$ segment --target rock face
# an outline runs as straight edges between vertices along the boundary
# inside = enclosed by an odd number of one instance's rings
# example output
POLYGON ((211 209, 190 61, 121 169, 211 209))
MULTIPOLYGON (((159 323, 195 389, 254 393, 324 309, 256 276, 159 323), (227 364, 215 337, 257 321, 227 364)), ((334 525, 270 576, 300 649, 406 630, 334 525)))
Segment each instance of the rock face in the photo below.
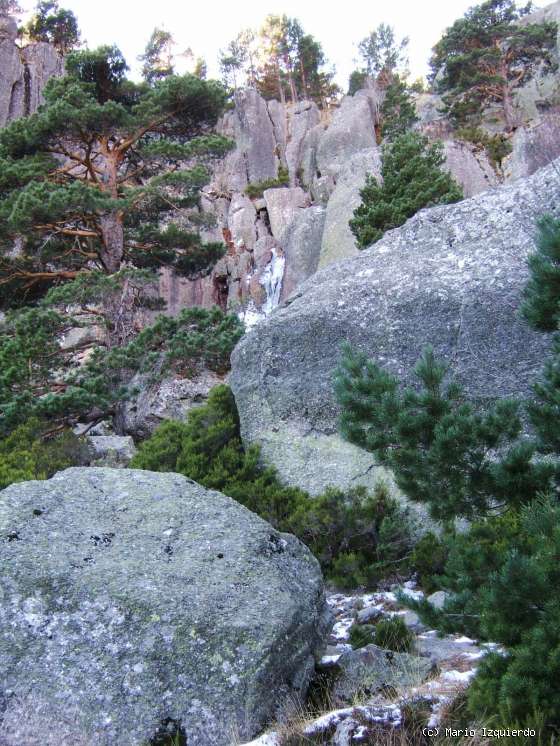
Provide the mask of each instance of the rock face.
POLYGON ((132 437, 128 436, 102 435, 93 435, 87 437, 87 442, 92 452, 92 465, 101 467, 102 466, 114 468, 124 468, 128 465, 136 453, 136 449, 132 437))
POLYGON ((42 102, 42 93, 46 84, 51 77, 63 75, 63 62, 61 57, 53 46, 42 42, 33 43, 22 49, 16 45, 17 25, 13 19, 0 16, 0 128, 16 119, 34 112, 42 102))
POLYGON ((308 209, 302 210, 290 224, 284 235, 284 243, 286 259, 281 298, 285 299, 308 278, 316 272, 320 256, 326 215, 326 208, 319 204, 308 209))
POLYGON ((512 152, 503 165, 505 175, 508 180, 513 180, 531 175, 541 168, 560 156, 560 113, 547 113, 529 127, 519 128, 514 134, 512 140, 512 152))
MULTIPOLYGON (((159 288, 171 314, 189 305, 218 306, 239 314, 248 324, 258 323, 277 303, 278 297, 285 298, 317 269, 359 254, 348 223, 361 200, 360 195, 367 173, 381 177, 380 112, 384 92, 373 87, 343 98, 340 105, 321 112, 311 100, 286 105, 276 101, 264 101, 253 88, 237 91, 233 109, 224 114, 217 131, 234 139, 237 147, 214 168, 211 182, 205 189, 200 208, 205 219, 215 215, 215 224, 204 231, 205 240, 226 242, 228 253, 208 277, 192 281, 177 278, 164 270, 159 288), (248 198, 246 187, 277 178, 281 167, 289 171, 289 185, 265 189, 263 197, 248 198), (319 260, 315 262, 318 206, 326 207, 319 260), (305 226, 312 227, 312 247, 298 244, 307 233, 305 226), (268 278, 274 274, 274 292, 268 278)), ((513 153, 502 169, 494 168, 484 150, 454 139, 455 133, 443 111, 441 96, 427 93, 414 97, 419 119, 417 129, 432 140, 443 140, 447 168, 469 197, 494 188, 506 181, 530 175, 560 155, 560 132, 554 107, 560 96, 557 75, 534 78, 533 83, 519 92, 520 126, 512 138, 513 153)), ((481 125, 490 132, 502 132, 504 123, 498 106, 487 111, 481 125)))
POLYGON ((319 141, 316 160, 320 175, 336 177, 351 156, 358 152, 376 148, 375 120, 373 111, 372 94, 368 91, 360 91, 354 96, 347 96, 343 99, 339 108, 336 112, 331 123, 319 141))
POLYGON ((421 658, 405 653, 397 653, 385 650, 372 644, 356 650, 353 650, 343 654, 336 664, 341 673, 336 680, 333 691, 334 704, 341 706, 350 704, 366 694, 370 696, 379 690, 389 687, 397 689, 408 687, 417 686, 423 682, 433 667, 431 660, 421 658))
POLYGON ((223 383, 223 378, 210 371, 205 371, 194 378, 165 377, 152 382, 146 374, 137 374, 130 383, 130 388, 139 390, 137 394, 125 402, 116 418, 116 424, 119 431, 140 439, 148 437, 166 419, 185 420, 190 410, 205 403, 210 391, 214 386, 223 383))
POLYGON ((236 737, 249 740, 288 697, 304 694, 329 622, 319 564, 294 536, 277 533, 271 526, 228 497, 205 489, 180 475, 140 471, 88 468, 63 471, 48 481, 14 484, 0 494, 0 739, 1 746, 57 746, 62 743, 84 746, 137 746, 153 737, 161 724, 171 719, 184 730, 188 746, 230 746, 236 737))
POLYGON ((533 332, 518 315, 521 294, 528 277, 526 258, 535 248, 535 221, 547 211, 560 216, 560 163, 556 161, 530 177, 453 205, 424 210, 355 258, 328 267, 311 278, 261 325, 240 341, 232 356, 233 369, 230 380, 239 410, 244 442, 261 444, 264 459, 276 466, 283 480, 317 493, 331 483, 345 488, 356 483, 372 484, 377 477, 369 455, 342 441, 337 434, 337 409, 333 394, 333 372, 340 357, 340 344, 347 340, 394 373, 411 380, 412 369, 424 346, 432 343, 437 355, 449 361, 453 372, 471 397, 480 402, 497 397, 529 394, 530 385, 539 372, 550 343, 546 335, 533 332))
POLYGON ((467 143, 452 140, 444 142, 444 152, 446 160, 445 167, 462 187, 464 196, 468 198, 499 185, 499 179, 484 150, 475 148, 467 143))
POLYGON ((360 191, 365 186, 367 174, 371 174, 379 179, 381 172, 381 158, 377 148, 371 148, 354 154, 341 169, 335 188, 327 204, 325 224, 322 241, 319 268, 345 258, 357 255, 359 251, 356 245, 356 240, 349 226, 354 211, 361 203, 360 191))

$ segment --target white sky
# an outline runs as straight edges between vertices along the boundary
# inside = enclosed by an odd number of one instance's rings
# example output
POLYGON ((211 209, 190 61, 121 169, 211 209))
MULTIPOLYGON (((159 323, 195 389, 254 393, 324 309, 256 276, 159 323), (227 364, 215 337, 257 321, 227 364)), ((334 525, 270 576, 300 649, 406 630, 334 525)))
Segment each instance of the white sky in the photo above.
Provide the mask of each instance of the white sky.
MULTIPOLYGON (((60 5, 73 11, 77 16, 82 33, 89 46, 117 43, 135 74, 138 70, 137 55, 141 53, 154 27, 159 25, 172 33, 177 43, 177 52, 191 47, 195 55, 205 57, 211 76, 218 77, 217 55, 219 51, 243 28, 260 26, 266 14, 283 14, 300 19, 305 31, 314 35, 321 43, 328 60, 337 67, 336 81, 345 89, 357 53, 356 44, 382 21, 394 26, 399 37, 410 36, 409 56, 412 78, 427 74, 430 50, 443 31, 470 6, 477 4, 477 0, 335 0, 199 0, 188 2, 173 0, 60 0, 60 5)), ((22 0, 23 7, 30 10, 35 4, 34 0, 22 0)))

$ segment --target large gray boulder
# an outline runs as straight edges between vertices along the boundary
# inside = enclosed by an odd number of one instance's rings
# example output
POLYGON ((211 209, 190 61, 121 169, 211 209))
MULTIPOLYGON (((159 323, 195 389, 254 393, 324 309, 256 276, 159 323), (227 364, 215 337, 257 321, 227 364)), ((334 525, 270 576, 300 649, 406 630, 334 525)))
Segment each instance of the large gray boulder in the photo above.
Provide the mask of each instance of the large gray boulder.
POLYGON ((249 741, 288 699, 304 694, 329 621, 319 566, 306 547, 293 536, 276 532, 270 525, 228 497, 205 489, 180 475, 128 470, 75 468, 60 473, 48 481, 14 484, 0 494, 0 739, 1 746, 115 746, 137 746, 153 737, 161 724, 171 720, 183 729, 189 746, 231 746, 236 737, 249 741))
POLYGON ((306 282, 262 324, 240 341, 233 353, 231 383, 239 411, 244 442, 261 444, 264 459, 276 466, 282 479, 316 493, 331 483, 344 488, 356 483, 373 484, 377 477, 370 455, 346 443, 337 434, 338 409, 333 395, 333 374, 340 358, 340 346, 345 340, 367 353, 395 374, 412 381, 412 369, 424 346, 430 343, 474 399, 480 402, 497 397, 528 394, 550 346, 548 336, 532 331, 519 315, 522 290, 528 278, 527 255, 535 249, 535 221, 547 211, 560 216, 560 164, 558 160, 531 176, 456 204, 424 210, 357 257, 330 265, 306 282))

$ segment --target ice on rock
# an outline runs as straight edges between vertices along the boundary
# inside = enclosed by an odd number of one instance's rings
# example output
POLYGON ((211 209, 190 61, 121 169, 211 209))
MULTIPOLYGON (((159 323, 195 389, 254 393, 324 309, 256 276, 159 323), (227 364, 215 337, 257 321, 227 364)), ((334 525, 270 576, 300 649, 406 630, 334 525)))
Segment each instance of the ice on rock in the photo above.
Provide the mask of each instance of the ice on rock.
POLYGON ((273 309, 277 307, 279 303, 285 266, 285 257, 282 251, 273 247, 271 260, 264 270, 260 279, 260 284, 264 287, 266 294, 266 301, 263 306, 263 310, 266 315, 269 315, 273 309))

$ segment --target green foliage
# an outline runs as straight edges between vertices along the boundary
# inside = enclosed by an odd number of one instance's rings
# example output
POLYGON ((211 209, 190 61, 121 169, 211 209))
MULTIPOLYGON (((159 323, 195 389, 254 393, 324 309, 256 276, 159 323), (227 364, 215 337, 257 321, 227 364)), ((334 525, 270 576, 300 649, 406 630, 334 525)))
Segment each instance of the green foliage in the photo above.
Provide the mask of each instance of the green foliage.
POLYGON ((393 27, 382 23, 366 37, 359 42, 358 49, 363 62, 365 71, 368 75, 376 77, 383 73, 387 75, 394 73, 399 68, 406 68, 408 63, 407 50, 409 42, 408 38, 397 41, 393 27))
POLYGON ((55 425, 61 415, 71 417, 86 413, 95 406, 101 405, 105 408, 110 407, 110 400, 104 379, 94 375, 81 381, 61 380, 61 373, 65 364, 65 356, 57 340, 71 325, 71 321, 50 310, 31 308, 15 313, 9 314, 0 329, 0 434, 5 435, 31 418, 49 419, 55 425))
POLYGON ((548 727, 558 731, 560 724, 560 586, 558 559, 560 552, 560 509, 557 500, 541 499, 522 511, 522 543, 509 551, 501 568, 482 591, 482 626, 487 635, 509 647, 507 656, 496 654, 487 657, 483 662, 469 694, 469 703, 472 713, 498 716, 502 722, 527 722, 538 713, 542 715, 548 727))
POLYGON ((481 110, 489 104, 496 102, 502 105, 507 128, 511 129, 515 126, 516 118, 513 106, 513 91, 529 81, 539 69, 555 70, 554 50, 556 45, 557 24, 553 22, 521 25, 517 22, 530 11, 530 4, 523 8, 517 8, 514 0, 489 0, 469 9, 464 16, 447 29, 444 35, 434 48, 430 64, 434 80, 439 71, 438 91, 444 93, 444 100, 449 115, 459 123, 480 114, 481 110))
POLYGON ((37 113, 12 123, 0 133, 0 283, 4 305, 20 305, 22 296, 31 301, 51 286, 75 278, 80 271, 98 270, 110 275, 119 271, 125 265, 155 270, 165 265, 185 276, 196 278, 208 272, 225 250, 221 244, 204 244, 196 229, 179 228, 171 219, 178 208, 196 206, 201 188, 208 180, 210 159, 221 157, 233 144, 224 138, 207 133, 224 107, 226 93, 220 84, 190 75, 171 75, 153 85, 135 84, 126 78, 127 65, 119 50, 113 46, 67 54, 65 77, 51 79, 44 92, 45 104, 37 113), (23 250, 14 256, 12 248, 15 237, 24 235, 23 250))
POLYGON ((393 141, 398 137, 406 133, 419 121, 416 113, 416 109, 409 90, 406 81, 395 75, 387 88, 386 93, 381 109, 381 120, 382 124, 381 131, 382 136, 389 141, 393 141))
POLYGON ((491 135, 478 127, 470 126, 465 126, 458 129, 456 134, 457 139, 472 143, 477 146, 484 149, 494 168, 500 167, 503 159, 512 152, 512 144, 510 138, 503 134, 498 133, 491 135))
POLYGON ((258 183, 250 184, 246 187, 245 192, 251 199, 256 199, 262 197, 265 190, 280 187, 289 186, 289 174, 287 168, 280 166, 278 170, 278 175, 275 179, 271 178, 258 183))
POLYGON ((414 636, 400 616, 393 616, 393 617, 381 619, 375 626, 375 630, 374 641, 376 645, 384 649, 399 652, 412 652, 414 645, 414 636))
POLYGON ((399 136, 391 143, 384 147, 382 157, 382 185, 372 176, 368 176, 365 187, 360 192, 362 203, 355 211, 350 226, 360 248, 366 248, 380 239, 387 230, 398 227, 422 208, 455 202, 462 198, 462 191, 448 172, 441 170, 445 161, 441 144, 437 143, 430 144, 425 137, 417 133, 408 132, 399 136))
MULTIPOLYGON (((194 375, 204 367, 221 373, 228 369, 231 351, 243 333, 242 323, 234 315, 225 315, 218 307, 208 310, 196 308, 185 309, 175 318, 162 316, 127 343, 107 349, 98 347, 89 361, 80 368, 69 367, 71 352, 64 351, 59 344, 60 337, 78 323, 68 316, 62 316, 47 306, 10 313, 0 330, 0 434, 7 434, 31 417, 48 418, 54 426, 74 422, 94 411, 99 415, 112 412, 116 403, 127 396, 127 386, 136 371, 149 372, 154 378, 171 369, 180 375, 194 375)), ((87 288, 80 282, 52 290, 47 301, 63 303, 77 297, 83 300, 85 291, 91 291, 94 300, 96 288, 106 298, 109 292, 107 287, 114 279, 101 276, 102 282, 87 288)))
POLYGON ((156 27, 153 31, 147 44, 143 55, 138 56, 139 61, 143 62, 142 71, 143 77, 150 85, 173 74, 173 57, 172 50, 175 43, 170 32, 164 30, 156 27))
POLYGON ((353 587, 357 584, 374 584, 382 577, 408 569, 407 560, 412 544, 410 518, 388 495, 386 488, 379 486, 373 495, 368 495, 363 489, 357 488, 346 493, 339 490, 327 490, 325 494, 313 498, 297 488, 283 487, 273 469, 263 467, 259 462, 259 451, 254 447, 244 450, 240 440, 238 415, 232 394, 226 386, 218 386, 212 390, 206 404, 190 412, 186 423, 164 422, 150 438, 141 444, 130 466, 150 470, 179 472, 206 486, 229 495, 270 522, 280 530, 296 534, 318 558, 326 574, 343 587, 353 587))
POLYGON ((400 392, 398 379, 384 371, 362 354, 354 352, 346 345, 335 383, 336 396, 342 408, 340 430, 347 440, 375 454, 379 461, 392 469, 399 487, 413 500, 427 504, 433 518, 447 520, 460 516, 471 519, 508 507, 516 507, 532 500, 541 491, 547 489, 556 470, 554 464, 533 459, 536 445, 521 438, 519 404, 511 400, 501 400, 479 414, 465 398, 460 387, 454 383, 444 385, 446 367, 437 361, 430 347, 425 350, 414 370, 421 389, 407 387, 400 392))
POLYGON ((444 542, 432 532, 428 532, 421 537, 415 545, 411 559, 411 564, 417 573, 419 578, 420 583, 425 592, 429 594, 435 591, 439 588, 439 578, 443 573, 447 557, 447 548, 444 542))
POLYGON ((353 488, 345 493, 336 489, 327 489, 325 493, 316 497, 309 496, 299 504, 289 521, 288 528, 306 543, 321 563, 325 571, 339 587, 348 588, 359 586, 373 587, 382 579, 408 570, 410 553, 412 549, 412 521, 408 513, 390 496, 386 485, 379 483, 371 494, 361 487, 353 488))
POLYGON ((375 629, 375 625, 367 625, 353 624, 349 631, 349 636, 348 641, 354 649, 358 649, 374 643, 375 629))
POLYGON ((36 419, 32 419, 17 428, 7 437, 0 441, 0 490, 15 482, 47 479, 62 469, 88 463, 90 455, 85 443, 70 431, 65 431, 45 440, 41 435, 49 429, 47 424, 36 419))
POLYGON ((521 310, 523 315, 534 329, 545 331, 557 331, 560 318, 560 221, 550 216, 545 216, 538 223, 537 251, 529 257, 530 278, 524 291, 524 302, 521 310))
POLYGON ((226 315, 217 307, 206 309, 194 307, 184 309, 175 317, 160 315, 152 325, 144 328, 128 345, 111 349, 105 352, 99 351, 94 361, 84 368, 87 373, 93 370, 108 373, 115 370, 119 375, 125 370, 135 370, 160 374, 172 368, 174 372, 187 376, 193 376, 205 368, 222 374, 229 369, 231 352, 241 337, 244 330, 242 322, 234 315, 226 315))
POLYGON ((354 95, 356 92, 365 88, 369 77, 367 71, 356 69, 350 74, 348 86, 348 95, 354 95))
POLYGON ((77 20, 73 12, 69 10, 61 9, 57 0, 39 0, 34 14, 24 29, 26 34, 30 40, 51 43, 63 54, 80 45, 80 33, 77 20))

